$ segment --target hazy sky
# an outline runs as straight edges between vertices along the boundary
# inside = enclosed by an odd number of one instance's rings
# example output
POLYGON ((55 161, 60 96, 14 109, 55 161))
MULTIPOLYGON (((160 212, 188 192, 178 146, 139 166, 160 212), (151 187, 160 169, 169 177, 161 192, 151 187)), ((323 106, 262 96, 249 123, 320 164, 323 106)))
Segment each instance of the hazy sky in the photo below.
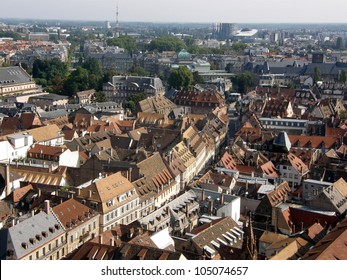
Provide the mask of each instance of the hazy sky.
POLYGON ((274 22, 289 23, 320 23, 324 22, 343 23, 347 23, 347 0, 341 0, 229 0, 117 0, 23 0, 2 0, 0 7, 0 18, 70 19, 83 20, 106 20, 115 21, 116 7, 118 3, 119 9, 119 21, 172 22, 225 22, 248 23, 263 22, 270 23, 274 22))

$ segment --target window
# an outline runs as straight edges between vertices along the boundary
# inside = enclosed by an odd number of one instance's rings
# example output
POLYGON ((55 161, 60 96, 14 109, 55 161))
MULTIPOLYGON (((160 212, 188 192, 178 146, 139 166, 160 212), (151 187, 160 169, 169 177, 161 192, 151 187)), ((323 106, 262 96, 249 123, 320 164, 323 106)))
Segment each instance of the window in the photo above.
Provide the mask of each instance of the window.
POLYGON ((93 229, 96 229, 96 222, 94 220, 93 225, 93 229))
POLYGON ((70 237, 70 241, 72 244, 73 240, 73 235, 71 235, 70 237))
POLYGON ((36 254, 36 259, 39 259, 39 251, 37 251, 36 254))
POLYGON ((44 247, 43 246, 42 251, 43 255, 47 254, 46 253, 46 248, 44 247))

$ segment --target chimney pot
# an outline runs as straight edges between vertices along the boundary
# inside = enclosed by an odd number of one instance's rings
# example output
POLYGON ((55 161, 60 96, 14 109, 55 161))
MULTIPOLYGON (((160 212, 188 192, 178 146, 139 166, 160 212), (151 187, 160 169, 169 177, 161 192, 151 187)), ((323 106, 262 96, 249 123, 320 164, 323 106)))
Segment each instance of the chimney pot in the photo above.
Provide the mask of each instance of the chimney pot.
POLYGON ((47 214, 50 214, 50 201, 49 200, 45 200, 44 203, 44 209, 47 214))

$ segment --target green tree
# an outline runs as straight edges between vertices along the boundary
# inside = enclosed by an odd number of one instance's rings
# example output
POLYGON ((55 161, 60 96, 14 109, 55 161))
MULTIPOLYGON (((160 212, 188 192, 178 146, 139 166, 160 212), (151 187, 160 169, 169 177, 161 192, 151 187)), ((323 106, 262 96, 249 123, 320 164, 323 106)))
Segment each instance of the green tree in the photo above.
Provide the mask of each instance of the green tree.
POLYGON ((68 72, 68 67, 66 63, 62 62, 59 59, 55 58, 54 59, 49 61, 45 60, 35 60, 33 64, 32 74, 34 79, 45 79, 47 82, 47 86, 52 86, 53 84, 53 80, 57 77, 61 77, 59 78, 63 79, 67 76, 68 72))
POLYGON ((345 83, 347 81, 347 77, 346 72, 345 70, 341 70, 339 80, 341 83, 345 83))
POLYGON ((129 100, 131 101, 126 101, 125 104, 125 108, 130 110, 132 112, 134 111, 136 106, 134 102, 135 101, 129 100))
POLYGON ((193 79, 193 75, 187 67, 183 66, 179 66, 178 68, 172 70, 168 80, 168 83, 172 89, 173 88, 180 90, 182 89, 187 90, 192 87, 193 79))
POLYGON ((156 39, 152 40, 148 46, 148 50, 153 51, 163 52, 164 51, 176 51, 176 52, 187 48, 187 47, 184 42, 180 39, 176 37, 172 36, 161 36, 163 37, 154 38, 156 39))
POLYGON ((132 75, 137 76, 145 76, 143 77, 149 76, 149 74, 143 67, 137 66, 132 66, 130 70, 129 71, 132 75))
POLYGON ((103 92, 97 92, 94 94, 93 101, 96 102, 106 102, 107 100, 106 94, 103 92))
POLYGON ((248 72, 244 72, 232 78, 233 84, 235 88, 235 90, 243 94, 246 93, 247 93, 248 89, 254 85, 252 73, 248 72))
POLYGON ((319 68, 317 67, 315 67, 314 70, 314 76, 313 80, 314 78, 314 83, 318 83, 316 82, 321 81, 321 73, 319 68))
POLYGON ((235 52, 239 53, 243 53, 246 48, 247 48, 247 44, 238 42, 234 42, 231 47, 231 49, 235 52))
POLYGON ((225 72, 226 71, 229 73, 231 73, 233 69, 234 64, 232 63, 228 63, 225 68, 225 72))
POLYGON ((83 91, 89 89, 90 89, 89 84, 89 75, 87 70, 81 67, 77 67, 65 81, 64 86, 64 91, 68 96, 72 96, 74 94, 79 91, 83 91))
POLYGON ((109 39, 107 40, 107 44, 110 46, 117 46, 125 49, 131 54, 137 49, 136 40, 133 38, 127 35, 121 35, 120 37, 116 38, 109 39))
POLYGON ((89 74, 93 74, 97 76, 101 76, 103 75, 103 71, 100 64, 96 58, 88 58, 82 65, 83 68, 87 70, 89 74))
POLYGON ((193 73, 193 84, 200 84, 204 83, 204 81, 202 77, 199 73, 200 72, 196 71, 194 72, 193 73))

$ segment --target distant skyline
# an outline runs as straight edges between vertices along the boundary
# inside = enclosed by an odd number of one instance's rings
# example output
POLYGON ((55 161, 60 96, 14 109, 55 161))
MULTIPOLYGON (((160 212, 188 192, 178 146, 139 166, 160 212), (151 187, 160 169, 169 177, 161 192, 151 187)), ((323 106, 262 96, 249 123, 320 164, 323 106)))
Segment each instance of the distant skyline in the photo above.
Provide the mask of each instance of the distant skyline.
POLYGON ((264 1, 254 0, 241 1, 237 0, 176 0, 172 1, 158 0, 101 0, 97 1, 75 0, 61 0, 57 1, 49 0, 6 0, 1 2, 0 18, 46 19, 65 20, 115 21, 116 17, 116 4, 119 8, 119 22, 178 22, 201 23, 224 22, 247 23, 347 23, 346 11, 347 5, 347 0, 333 0, 327 1, 315 0, 268 0, 264 1))

